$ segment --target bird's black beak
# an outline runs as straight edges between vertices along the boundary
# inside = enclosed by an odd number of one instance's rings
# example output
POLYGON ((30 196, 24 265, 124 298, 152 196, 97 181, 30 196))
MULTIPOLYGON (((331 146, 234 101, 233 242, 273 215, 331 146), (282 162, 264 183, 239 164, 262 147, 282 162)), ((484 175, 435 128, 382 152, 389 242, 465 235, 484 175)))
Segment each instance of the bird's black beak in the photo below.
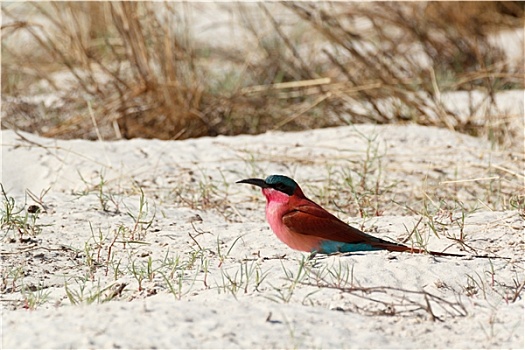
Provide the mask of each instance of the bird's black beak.
POLYGON ((235 182, 238 183, 244 183, 254 185, 262 188, 266 188, 271 187, 264 181, 266 180, 255 178, 248 178, 250 179, 246 179, 235 182))

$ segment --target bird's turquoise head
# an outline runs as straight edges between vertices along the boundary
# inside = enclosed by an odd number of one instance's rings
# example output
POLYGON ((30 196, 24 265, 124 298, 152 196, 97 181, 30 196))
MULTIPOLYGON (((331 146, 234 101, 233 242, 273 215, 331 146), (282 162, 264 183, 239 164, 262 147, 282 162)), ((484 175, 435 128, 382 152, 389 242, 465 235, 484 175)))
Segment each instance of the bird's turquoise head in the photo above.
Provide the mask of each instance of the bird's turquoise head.
POLYGON ((292 179, 286 176, 282 175, 271 175, 264 179, 251 178, 238 181, 236 183, 245 183, 254 185, 263 188, 271 188, 286 194, 290 196, 294 194, 299 187, 297 183, 292 179))

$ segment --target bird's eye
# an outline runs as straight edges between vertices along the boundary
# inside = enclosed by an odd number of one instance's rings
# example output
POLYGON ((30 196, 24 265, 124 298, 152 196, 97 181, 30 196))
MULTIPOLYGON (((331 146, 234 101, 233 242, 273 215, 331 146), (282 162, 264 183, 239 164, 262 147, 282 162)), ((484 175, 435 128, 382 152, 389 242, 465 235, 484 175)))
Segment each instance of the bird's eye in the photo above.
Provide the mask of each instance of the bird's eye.
POLYGON ((284 191, 286 190, 286 186, 284 184, 280 183, 276 185, 275 188, 280 191, 284 191))
POLYGON ((281 192, 285 193, 289 195, 292 195, 293 191, 290 187, 285 184, 281 183, 278 183, 274 185, 273 188, 281 192))

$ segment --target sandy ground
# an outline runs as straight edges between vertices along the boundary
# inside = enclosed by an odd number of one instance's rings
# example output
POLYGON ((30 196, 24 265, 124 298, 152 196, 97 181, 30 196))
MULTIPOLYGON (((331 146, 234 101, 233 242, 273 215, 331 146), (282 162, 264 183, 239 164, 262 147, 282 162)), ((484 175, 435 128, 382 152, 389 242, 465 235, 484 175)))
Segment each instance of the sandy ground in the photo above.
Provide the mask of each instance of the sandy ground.
MULTIPOLYGON (((417 126, 380 126, 362 125, 293 133, 273 132, 256 136, 220 137, 181 141, 136 140, 112 142, 75 140, 61 141, 2 130, 1 180, 6 196, 2 199, 1 268, 2 348, 524 348, 524 211, 513 210, 512 200, 523 193, 524 166, 523 151, 524 91, 506 91, 494 97, 498 111, 484 104, 484 95, 474 91, 442 95, 443 103, 460 116, 481 123, 508 120, 515 137, 502 148, 487 141, 436 128, 417 126), (345 221, 383 238, 438 250, 468 255, 460 258, 380 252, 308 259, 306 254, 289 249, 273 235, 264 219, 264 200, 258 190, 234 182, 247 177, 263 177, 275 173, 295 177, 309 197, 321 203, 345 221), (473 253, 511 259, 472 258, 473 253), (35 204, 41 212, 31 214, 35 204)), ((242 27, 223 25, 236 15, 228 10, 228 4, 198 4, 209 16, 195 10, 195 18, 205 19, 194 32, 220 46, 248 49, 252 39, 242 27), (216 16, 223 6, 225 16, 216 16)), ((513 62, 523 62, 523 31, 517 30, 493 38, 513 62)), ((54 94, 30 97, 43 104, 58 97, 54 94)), ((256 3, 247 10, 261 12, 256 3)))
POLYGON ((523 218, 517 210, 501 210, 503 200, 522 190, 523 168, 512 150, 497 150, 489 142, 441 129, 418 126, 381 126, 361 125, 293 133, 271 133, 255 136, 221 137, 182 141, 134 140, 113 142, 47 139, 28 134, 2 130, 2 182, 8 198, 14 199, 18 226, 2 229, 2 346, 6 348, 359 348, 524 348, 523 261, 523 218), (275 172, 295 177, 309 197, 320 202, 344 220, 375 235, 400 242, 409 237, 407 244, 417 244, 416 236, 432 250, 471 254, 470 247, 483 255, 507 257, 511 259, 453 258, 382 252, 308 259, 306 254, 293 251, 276 239, 264 219, 264 197, 254 188, 233 183, 246 177, 264 177, 275 172), (373 196, 358 197, 349 187, 348 178, 365 181, 361 190, 371 190, 377 183, 383 191, 377 214, 366 210, 359 215, 360 202, 374 207, 373 196), (34 204, 43 210, 35 216, 26 212, 34 204), (463 235, 466 247, 454 243, 463 235))

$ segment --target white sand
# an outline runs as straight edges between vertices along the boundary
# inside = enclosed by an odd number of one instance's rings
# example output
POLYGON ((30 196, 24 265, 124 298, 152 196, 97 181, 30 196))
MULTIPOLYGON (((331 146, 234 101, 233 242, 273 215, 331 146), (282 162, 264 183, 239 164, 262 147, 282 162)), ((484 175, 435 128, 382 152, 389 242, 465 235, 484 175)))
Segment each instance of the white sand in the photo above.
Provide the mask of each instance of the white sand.
POLYGON ((524 348, 523 292, 514 299, 524 278, 523 259, 523 219, 517 211, 490 210, 497 192, 519 188, 521 169, 509 150, 498 151, 485 141, 441 129, 412 126, 380 126, 363 125, 294 133, 271 133, 255 136, 221 137, 182 141, 135 140, 114 142, 58 141, 23 133, 24 141, 11 131, 2 131, 2 183, 8 195, 15 198, 18 208, 35 202, 25 195, 25 189, 42 198, 47 211, 38 215, 41 232, 32 237, 11 231, 2 235, 2 323, 2 345, 6 348, 179 348, 190 347, 215 348, 524 348), (247 177, 264 177, 274 172, 293 176, 312 199, 325 202, 339 217, 375 235, 394 240, 404 239, 422 216, 408 213, 405 203, 422 213, 424 199, 452 201, 447 195, 470 201, 479 198, 478 210, 467 210, 463 225, 459 206, 436 212, 434 220, 441 222, 439 239, 429 231, 425 217, 418 229, 428 240, 428 249, 462 252, 447 236, 458 236, 463 226, 466 243, 482 254, 506 256, 513 259, 435 258, 431 256, 381 252, 321 258, 306 262, 307 271, 299 269, 307 254, 293 251, 277 240, 264 220, 264 199, 253 187, 233 183, 247 177), (342 213, 324 196, 328 183, 342 189, 343 172, 360 170, 368 150, 376 150, 375 169, 382 169, 381 184, 393 184, 390 194, 399 204, 382 205, 383 215, 360 219, 354 206, 354 213, 342 213), (139 209, 140 188, 144 189, 147 206, 132 238, 139 209), (495 193, 486 194, 486 181, 492 176, 500 176, 495 193), (445 181, 481 178, 477 187, 468 182, 449 183, 445 181), (106 182, 101 195, 97 188, 102 173, 106 182), (104 302, 120 285, 124 289, 110 301, 104 302), (352 287, 372 288, 367 294, 347 289, 352 287), (319 287, 327 283, 344 289, 319 287), (422 291, 428 292, 429 311, 422 291), (101 197, 108 210, 102 211, 101 197), (148 260, 153 272, 148 274, 148 260))
MULTIPOLYGON (((500 149, 489 142, 441 129, 412 126, 355 126, 294 133, 272 133, 256 136, 220 137, 176 142, 137 140, 113 142, 57 141, 22 133, 24 140, 11 131, 2 131, 1 184, 22 211, 14 216, 23 220, 28 206, 36 203, 28 193, 41 198, 46 210, 38 215, 36 233, 19 235, 15 229, 1 231, 1 266, 2 348, 524 348, 523 255, 525 245, 523 217, 515 210, 501 211, 503 199, 523 193, 523 91, 507 91, 495 96, 498 110, 491 110, 479 92, 442 94, 443 103, 461 117, 481 123, 508 121, 518 149, 500 149), (250 186, 233 184, 239 179, 264 176, 278 172, 294 177, 312 199, 321 202, 342 219, 373 234, 393 240, 404 240, 416 226, 431 250, 462 252, 450 237, 465 236, 465 243, 482 254, 505 256, 513 259, 446 258, 383 252, 328 257, 305 261, 306 254, 293 251, 277 240, 264 220, 264 202, 261 194, 250 186), (368 165, 365 180, 368 191, 379 181, 381 190, 380 216, 358 217, 357 200, 345 179, 360 180, 364 164, 368 165), (429 230, 430 217, 437 226, 439 238, 429 230), (140 190, 144 190, 146 205, 140 210, 140 190), (432 215, 421 217, 427 207, 432 215), (335 189, 343 191, 338 198, 335 189)), ((227 4, 192 4, 198 11, 184 13, 200 23, 195 30, 198 39, 225 48, 250 50, 251 39, 227 4)), ((523 30, 500 34, 492 39, 506 52, 510 63, 519 67, 523 58, 523 30)), ((29 97, 47 104, 57 99, 56 93, 29 97)), ((255 21, 260 10, 257 4, 245 5, 255 21)), ((6 39, 23 42, 23 30, 6 39)), ((366 208, 373 207, 373 195, 358 193, 371 202, 366 208)), ((278 13, 290 20, 290 15, 278 7, 278 13)), ((21 229, 36 226, 30 219, 21 229)), ((388 100, 379 106, 391 110, 388 100)), ((22 13, 32 14, 20 6, 22 13)))

